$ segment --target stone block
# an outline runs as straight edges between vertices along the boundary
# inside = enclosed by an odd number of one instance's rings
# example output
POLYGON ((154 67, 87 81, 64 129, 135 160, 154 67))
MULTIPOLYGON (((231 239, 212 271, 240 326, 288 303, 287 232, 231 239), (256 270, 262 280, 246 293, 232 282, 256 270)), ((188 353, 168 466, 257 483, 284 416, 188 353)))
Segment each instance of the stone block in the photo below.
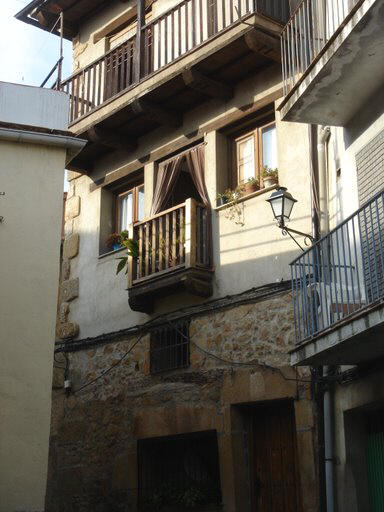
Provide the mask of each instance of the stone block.
POLYGON ((66 221, 65 220, 64 227, 64 235, 66 238, 70 236, 73 232, 73 220, 71 219, 66 221))
POLYGON ((65 239, 63 247, 63 259, 71 259, 77 256, 79 249, 79 234, 75 233, 65 239))
POLYGON ((64 302, 60 305, 59 312, 59 320, 62 324, 67 322, 68 314, 69 316, 70 307, 68 302, 64 302))
POLYGON ((71 182, 73 180, 81 176, 82 176, 82 174, 74 171, 69 171, 68 169, 67 174, 67 181, 71 182))
POLYGON ((70 276, 70 264, 69 260, 64 260, 62 263, 62 269, 61 280, 64 281, 68 280, 70 276))
POLYGON ((76 279, 67 280, 62 282, 60 286, 60 297, 62 302, 68 302, 78 297, 79 293, 79 278, 74 278, 76 279))
POLYGON ((72 219, 76 217, 80 214, 80 197, 78 196, 73 196, 68 199, 67 200, 65 206, 65 219, 66 221, 72 219))
POLYGON ((73 322, 65 322, 67 323, 60 324, 58 328, 58 332, 60 339, 69 339, 73 338, 77 336, 79 332, 79 325, 73 322))

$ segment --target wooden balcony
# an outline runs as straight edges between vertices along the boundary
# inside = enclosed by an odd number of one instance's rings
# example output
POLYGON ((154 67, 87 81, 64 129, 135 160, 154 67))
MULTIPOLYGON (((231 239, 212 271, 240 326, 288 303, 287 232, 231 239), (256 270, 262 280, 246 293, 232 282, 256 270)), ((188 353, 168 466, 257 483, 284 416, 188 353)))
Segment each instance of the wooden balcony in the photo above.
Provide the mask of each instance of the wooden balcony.
POLYGON ((87 172, 99 155, 109 150, 119 150, 130 151, 135 148, 139 137, 160 126, 176 127, 182 124, 183 113, 212 97, 226 101, 232 97, 235 85, 249 75, 281 60, 280 45, 280 34, 289 15, 289 0, 184 0, 174 7, 149 23, 143 26, 136 36, 129 39, 62 82, 61 89, 69 94, 71 99, 70 122, 71 130, 89 140, 89 144, 73 167, 87 172))
POLYGON ((212 294, 212 281, 213 273, 211 259, 211 243, 210 212, 202 205, 189 198, 185 203, 181 204, 134 225, 131 236, 138 243, 139 255, 137 259, 131 258, 129 264, 129 274, 128 290, 130 307, 134 310, 150 313, 153 309, 153 304, 155 300, 175 292, 185 291, 193 295, 208 297, 212 294))

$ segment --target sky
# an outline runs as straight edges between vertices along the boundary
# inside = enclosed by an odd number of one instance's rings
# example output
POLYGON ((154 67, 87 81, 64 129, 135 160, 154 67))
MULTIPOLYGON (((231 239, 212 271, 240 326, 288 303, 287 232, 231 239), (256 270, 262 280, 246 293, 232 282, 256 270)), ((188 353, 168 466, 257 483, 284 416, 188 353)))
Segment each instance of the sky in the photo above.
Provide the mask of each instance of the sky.
MULTIPOLYGON (((59 55, 59 37, 15 19, 14 15, 28 4, 30 0, 0 0, 2 11, 0 18, 0 80, 28 85, 40 86, 58 59, 59 55)), ((64 49, 63 79, 71 74, 71 53, 72 47, 71 42, 64 40, 64 49)))

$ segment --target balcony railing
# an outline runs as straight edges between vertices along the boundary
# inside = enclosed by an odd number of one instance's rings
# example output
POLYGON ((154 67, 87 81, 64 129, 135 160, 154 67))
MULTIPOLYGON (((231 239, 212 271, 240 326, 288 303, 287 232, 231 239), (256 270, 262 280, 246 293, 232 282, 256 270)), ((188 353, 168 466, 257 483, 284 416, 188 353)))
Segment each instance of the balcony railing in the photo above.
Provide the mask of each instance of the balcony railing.
POLYGON ((181 269, 194 267, 211 268, 210 238, 211 240, 209 213, 205 207, 192 199, 188 199, 186 202, 156 215, 149 219, 134 225, 131 236, 137 241, 139 249, 139 255, 137 259, 131 259, 129 273, 129 287, 137 284, 181 269))
POLYGON ((142 30, 142 46, 139 50, 140 70, 135 69, 136 55, 136 37, 132 37, 71 76, 61 84, 61 89, 70 95, 71 100, 70 119, 71 123, 95 110, 108 100, 133 87, 150 76, 235 24, 247 15, 258 13, 284 24, 289 17, 289 0, 184 0, 174 7, 144 26, 142 30))
POLYGON ((345 23, 354 12, 358 4, 360 4, 365 0, 302 0, 285 27, 282 36, 282 59, 284 95, 287 95, 296 85, 307 70, 312 66, 328 44, 340 31, 345 23))
POLYGON ((368 308, 384 297, 384 191, 382 191, 291 263, 292 283, 296 338, 298 343, 316 336, 341 322, 348 321, 348 317, 368 308))

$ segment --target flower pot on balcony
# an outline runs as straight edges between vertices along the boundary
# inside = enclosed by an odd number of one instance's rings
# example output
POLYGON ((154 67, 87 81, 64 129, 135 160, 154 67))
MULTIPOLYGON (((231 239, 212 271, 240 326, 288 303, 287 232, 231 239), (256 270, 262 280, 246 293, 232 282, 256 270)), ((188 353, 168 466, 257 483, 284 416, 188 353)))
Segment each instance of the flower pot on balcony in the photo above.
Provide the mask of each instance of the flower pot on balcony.
POLYGON ((246 196, 255 192, 259 190, 260 188, 259 182, 253 181, 248 181, 250 182, 246 182, 242 187, 242 195, 245 196, 246 196))
POLYGON ((271 187, 278 184, 278 180, 276 177, 270 176, 268 177, 264 177, 263 179, 264 187, 266 188, 271 187))

